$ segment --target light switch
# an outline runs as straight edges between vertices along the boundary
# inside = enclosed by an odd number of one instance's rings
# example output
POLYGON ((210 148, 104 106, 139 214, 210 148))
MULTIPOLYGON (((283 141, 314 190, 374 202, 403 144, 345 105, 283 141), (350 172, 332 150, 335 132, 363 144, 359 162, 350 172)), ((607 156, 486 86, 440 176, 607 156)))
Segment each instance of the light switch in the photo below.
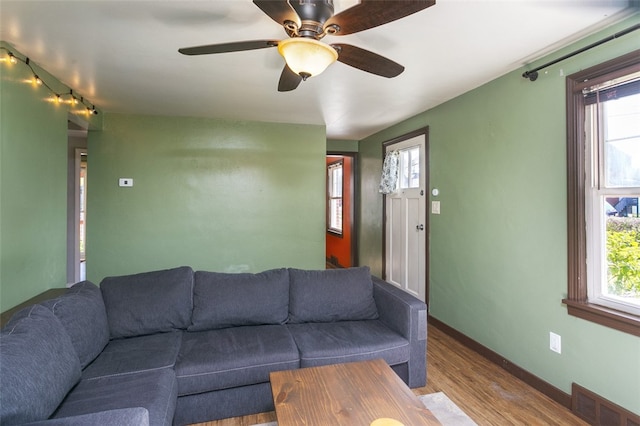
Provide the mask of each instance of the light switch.
POLYGON ((559 354, 561 354, 561 336, 555 333, 551 332, 549 333, 550 337, 550 350, 555 352, 559 354))
POLYGON ((131 178, 120 178, 119 181, 119 186, 122 187, 132 187, 133 185, 133 179, 131 178))
POLYGON ((432 214, 440 214, 440 201, 432 201, 432 209, 431 207, 432 214))

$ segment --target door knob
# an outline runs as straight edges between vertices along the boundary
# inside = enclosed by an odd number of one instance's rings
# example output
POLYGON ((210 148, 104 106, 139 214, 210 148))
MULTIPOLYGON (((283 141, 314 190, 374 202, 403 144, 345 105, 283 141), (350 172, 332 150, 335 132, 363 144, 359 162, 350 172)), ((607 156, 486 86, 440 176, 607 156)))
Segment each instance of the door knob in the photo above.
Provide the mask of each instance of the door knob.
POLYGON ((417 230, 422 231, 424 230, 424 225, 422 224, 418 225, 416 227, 417 230))

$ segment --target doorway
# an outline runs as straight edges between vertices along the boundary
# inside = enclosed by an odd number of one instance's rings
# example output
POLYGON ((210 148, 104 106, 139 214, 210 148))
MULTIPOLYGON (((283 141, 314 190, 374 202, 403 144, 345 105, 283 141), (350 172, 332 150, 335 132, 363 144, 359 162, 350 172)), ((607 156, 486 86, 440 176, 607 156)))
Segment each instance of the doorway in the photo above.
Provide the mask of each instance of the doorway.
POLYGON ((384 229, 384 262, 383 273, 386 280, 428 304, 428 234, 429 230, 427 213, 428 163, 428 127, 383 143, 385 160, 388 156, 392 157, 396 172, 394 188, 384 195, 383 213, 384 229))
POLYGON ((354 217, 355 207, 354 203, 355 197, 356 153, 330 152, 326 157, 327 198, 326 205, 326 268, 345 268, 358 265, 357 256, 355 216, 354 217))
POLYGON ((86 279, 86 206, 88 158, 87 141, 87 124, 77 119, 71 120, 71 117, 68 123, 67 206, 67 286, 86 279))

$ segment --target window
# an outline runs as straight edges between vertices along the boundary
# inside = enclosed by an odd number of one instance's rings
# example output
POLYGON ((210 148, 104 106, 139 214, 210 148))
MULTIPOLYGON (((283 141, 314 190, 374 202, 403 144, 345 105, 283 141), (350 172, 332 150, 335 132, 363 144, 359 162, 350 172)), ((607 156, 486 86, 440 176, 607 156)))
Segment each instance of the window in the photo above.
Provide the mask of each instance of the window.
POLYGON ((566 303, 570 314, 636 335, 640 335, 640 221, 638 209, 640 194, 640 53, 633 53, 567 77, 567 95, 568 249, 569 271, 566 303))
POLYGON ((399 187, 402 189, 419 188, 420 184, 420 146, 417 146, 399 151, 400 157, 399 172, 399 187))
POLYGON ((640 79, 640 74, 630 76, 631 82, 617 83, 613 81, 585 90, 585 99, 586 173, 587 267, 588 299, 598 304, 640 315, 640 220, 638 214, 638 199, 640 195, 640 79))
POLYGON ((328 231, 333 233, 342 234, 343 224, 343 159, 337 162, 329 164, 327 168, 328 174, 328 199, 327 203, 328 209, 328 231))

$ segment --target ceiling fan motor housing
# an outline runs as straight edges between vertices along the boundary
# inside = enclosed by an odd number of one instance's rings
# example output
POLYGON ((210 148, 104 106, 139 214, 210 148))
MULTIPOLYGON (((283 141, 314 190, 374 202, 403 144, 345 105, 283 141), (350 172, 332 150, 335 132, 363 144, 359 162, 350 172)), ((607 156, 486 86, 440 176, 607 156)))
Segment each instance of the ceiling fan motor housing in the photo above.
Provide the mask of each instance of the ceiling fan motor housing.
POLYGON ((290 0, 289 2, 300 18, 301 26, 298 31, 299 36, 306 37, 312 37, 318 39, 324 37, 324 25, 326 21, 334 15, 334 7, 333 0, 290 0))

